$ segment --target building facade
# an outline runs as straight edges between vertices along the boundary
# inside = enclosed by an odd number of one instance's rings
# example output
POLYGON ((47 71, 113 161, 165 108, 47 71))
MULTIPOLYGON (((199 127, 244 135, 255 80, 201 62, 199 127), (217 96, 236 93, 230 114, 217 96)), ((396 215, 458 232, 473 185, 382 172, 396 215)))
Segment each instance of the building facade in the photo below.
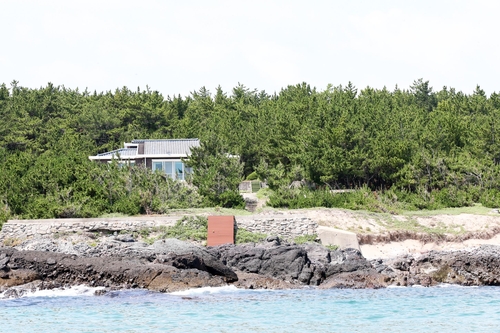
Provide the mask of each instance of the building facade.
POLYGON ((158 170, 164 173, 173 179, 180 180, 185 180, 187 176, 193 171, 182 161, 191 155, 191 149, 200 146, 199 139, 154 139, 152 140, 133 140, 129 143, 124 143, 124 147, 116 150, 99 154, 95 156, 89 156, 89 159, 105 163, 109 163, 113 160, 117 160, 119 164, 130 165, 144 165, 148 168, 154 171, 158 170))

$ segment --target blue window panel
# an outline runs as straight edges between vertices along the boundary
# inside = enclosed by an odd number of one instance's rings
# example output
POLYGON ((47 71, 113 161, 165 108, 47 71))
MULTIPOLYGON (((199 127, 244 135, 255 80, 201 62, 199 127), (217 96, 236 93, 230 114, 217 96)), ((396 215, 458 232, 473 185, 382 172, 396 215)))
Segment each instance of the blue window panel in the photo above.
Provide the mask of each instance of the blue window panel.
POLYGON ((163 166, 162 168, 163 163, 161 162, 153 162, 153 166, 152 169, 153 171, 158 170, 163 170, 163 166))
POLYGON ((183 180, 184 180, 183 165, 183 163, 181 162, 175 162, 175 166, 176 178, 174 179, 183 180))
POLYGON ((164 164, 164 169, 166 174, 170 177, 174 179, 175 179, 173 172, 172 163, 173 162, 163 162, 164 164))

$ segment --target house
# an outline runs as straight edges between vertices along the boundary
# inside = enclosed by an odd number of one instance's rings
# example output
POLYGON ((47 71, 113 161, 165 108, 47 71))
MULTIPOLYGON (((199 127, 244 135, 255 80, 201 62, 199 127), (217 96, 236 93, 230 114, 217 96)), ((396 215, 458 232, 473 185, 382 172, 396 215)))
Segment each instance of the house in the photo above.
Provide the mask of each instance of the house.
POLYGON ((155 139, 151 140, 133 140, 129 143, 124 143, 124 147, 116 150, 99 154, 95 156, 89 156, 89 159, 105 163, 111 162, 113 159, 117 159, 119 164, 136 165, 144 165, 154 171, 159 170, 165 173, 173 179, 184 180, 187 174, 189 174, 193 171, 183 163, 182 159, 187 158, 191 155, 191 148, 200 146, 200 139, 155 139))

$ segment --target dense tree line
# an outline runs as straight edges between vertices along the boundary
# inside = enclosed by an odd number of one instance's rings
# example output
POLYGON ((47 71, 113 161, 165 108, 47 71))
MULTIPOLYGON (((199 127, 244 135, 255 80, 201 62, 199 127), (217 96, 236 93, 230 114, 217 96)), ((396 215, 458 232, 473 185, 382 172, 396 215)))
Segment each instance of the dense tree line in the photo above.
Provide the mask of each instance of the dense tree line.
POLYGON ((157 91, 124 88, 106 92, 79 91, 51 84, 37 89, 23 87, 17 82, 0 86, 0 221, 10 216, 39 217, 93 216, 107 212, 119 211, 129 213, 161 212, 176 207, 239 202, 230 195, 220 199, 221 189, 185 189, 146 170, 102 166, 88 160, 87 156, 118 148, 125 142, 140 138, 198 138, 207 144, 207 152, 198 152, 197 157, 239 155, 242 167, 212 159, 213 163, 244 177, 254 172, 276 192, 271 202, 277 206, 340 205, 323 196, 327 190, 362 188, 366 195, 410 203, 413 208, 466 205, 477 201, 489 206, 499 205, 500 121, 500 94, 494 93, 488 96, 478 87, 470 95, 445 86, 439 91, 433 91, 428 82, 419 79, 408 89, 358 89, 350 83, 345 86, 329 86, 322 92, 304 83, 284 88, 278 93, 270 94, 238 85, 228 94, 219 87, 213 93, 203 87, 189 96, 163 96, 157 91), (291 190, 289 185, 297 179, 317 191, 291 190), (316 198, 304 203, 303 197, 316 198))

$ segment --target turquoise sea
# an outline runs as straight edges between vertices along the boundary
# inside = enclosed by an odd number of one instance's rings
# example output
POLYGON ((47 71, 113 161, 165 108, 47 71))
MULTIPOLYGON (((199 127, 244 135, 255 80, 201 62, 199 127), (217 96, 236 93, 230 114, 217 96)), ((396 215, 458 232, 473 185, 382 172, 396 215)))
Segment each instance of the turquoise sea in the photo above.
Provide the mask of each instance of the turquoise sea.
POLYGON ((94 290, 84 287, 61 291, 36 292, 25 298, 0 300, 0 327, 2 332, 205 332, 455 332, 500 332, 500 287, 462 287, 445 285, 431 288, 414 287, 371 290, 321 290, 315 289, 275 291, 253 290, 241 290, 231 287, 197 289, 180 293, 164 294, 140 290, 118 291, 102 296, 92 296, 94 290))

